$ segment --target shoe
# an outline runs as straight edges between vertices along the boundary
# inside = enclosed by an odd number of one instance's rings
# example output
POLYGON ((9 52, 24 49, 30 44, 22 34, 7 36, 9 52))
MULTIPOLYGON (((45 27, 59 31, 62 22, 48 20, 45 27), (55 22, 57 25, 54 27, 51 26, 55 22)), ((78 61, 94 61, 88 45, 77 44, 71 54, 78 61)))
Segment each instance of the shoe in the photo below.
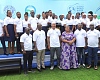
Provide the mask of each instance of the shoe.
POLYGON ((54 66, 51 66, 50 70, 53 70, 54 68, 54 66))
POLYGON ((62 67, 58 66, 59 69, 62 69, 60 68, 62 67))
POLYGON ((26 72, 23 73, 26 75, 28 75, 28 73, 26 72))
POLYGON ((10 54, 4 53, 4 55, 8 55, 10 54))
POLYGON ((36 71, 30 70, 27 71, 30 72, 34 73, 36 71))
POLYGON ((14 53, 10 53, 10 55, 14 55, 14 53))
POLYGON ((78 66, 80 69, 81 66, 79 62, 78 66))
POLYGON ((83 64, 83 69, 85 66, 85 64, 83 64))
POLYGON ((43 70, 45 70, 47 69, 42 67, 43 70))
POLYGON ((40 69, 36 69, 40 72, 43 70, 40 69))
POLYGON ((96 70, 99 68, 96 66, 93 68, 96 70))
POLYGON ((87 66, 87 69, 90 69, 91 67, 91 65, 87 66))
POLYGON ((17 52, 19 54, 22 52, 17 52))

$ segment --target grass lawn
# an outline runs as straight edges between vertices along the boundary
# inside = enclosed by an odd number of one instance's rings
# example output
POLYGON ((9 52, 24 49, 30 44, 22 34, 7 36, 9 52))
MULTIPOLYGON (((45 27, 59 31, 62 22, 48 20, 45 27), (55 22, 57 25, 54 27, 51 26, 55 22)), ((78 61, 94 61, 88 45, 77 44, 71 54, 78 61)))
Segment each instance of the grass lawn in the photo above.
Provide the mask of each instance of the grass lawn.
POLYGON ((48 67, 47 69, 42 71, 43 72, 39 72, 35 69, 36 72, 34 73, 28 73, 28 74, 26 77, 23 72, 20 74, 14 73, 10 73, 8 74, 7 72, 5 76, 5 74, 1 75, 0 76, 0 80, 100 80, 100 71, 99 67, 98 70, 94 70, 94 68, 89 69, 83 68, 77 69, 73 69, 65 71, 64 70, 60 70, 57 68, 55 68, 52 72, 48 67))

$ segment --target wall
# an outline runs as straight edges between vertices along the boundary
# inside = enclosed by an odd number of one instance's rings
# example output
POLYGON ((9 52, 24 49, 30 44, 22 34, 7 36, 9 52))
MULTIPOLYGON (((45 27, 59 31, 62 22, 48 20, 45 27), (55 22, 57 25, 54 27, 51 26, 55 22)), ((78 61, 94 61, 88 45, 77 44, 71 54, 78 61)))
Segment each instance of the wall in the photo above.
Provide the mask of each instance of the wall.
POLYGON ((23 15, 25 11, 25 8, 28 12, 29 11, 32 9, 36 9, 36 14, 41 13, 43 12, 41 11, 48 11, 50 9, 58 15, 63 14, 65 14, 65 16, 70 9, 74 15, 76 12, 81 12, 83 11, 87 13, 87 12, 91 10, 95 13, 99 15, 100 15, 100 0, 19 0, 21 1, 17 0, 0 0, 0 18, 3 19, 5 18, 6 12, 7 9, 11 9, 13 12, 13 16, 15 19, 15 14, 18 10, 19 11, 22 13, 22 17, 23 19, 23 15))

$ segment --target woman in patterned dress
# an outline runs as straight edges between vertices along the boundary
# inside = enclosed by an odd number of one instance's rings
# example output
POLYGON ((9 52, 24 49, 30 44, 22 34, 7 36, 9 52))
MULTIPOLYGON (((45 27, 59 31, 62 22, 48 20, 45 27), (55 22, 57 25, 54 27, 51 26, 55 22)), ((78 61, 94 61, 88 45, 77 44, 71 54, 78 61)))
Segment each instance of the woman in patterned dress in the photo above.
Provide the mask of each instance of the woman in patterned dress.
POLYGON ((61 69, 67 70, 68 69, 73 68, 77 68, 78 66, 78 62, 76 50, 76 47, 74 41, 75 43, 75 38, 73 32, 70 31, 70 27, 68 25, 67 27, 66 25, 65 30, 62 34, 62 38, 61 36, 62 40, 62 47, 61 60, 60 65, 61 69))

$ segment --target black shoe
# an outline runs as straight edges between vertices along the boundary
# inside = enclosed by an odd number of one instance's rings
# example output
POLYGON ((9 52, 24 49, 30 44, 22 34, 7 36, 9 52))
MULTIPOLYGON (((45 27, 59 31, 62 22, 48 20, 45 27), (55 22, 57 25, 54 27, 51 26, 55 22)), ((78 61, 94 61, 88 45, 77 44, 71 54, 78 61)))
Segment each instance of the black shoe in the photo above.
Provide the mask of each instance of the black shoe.
POLYGON ((4 53, 4 55, 10 55, 8 53, 4 53))
POLYGON ((14 55, 14 53, 11 53, 11 55, 14 55))
POLYGON ((36 69, 40 72, 43 70, 40 69, 36 69))
POLYGON ((30 72, 34 73, 36 71, 30 70, 27 71, 30 72))

